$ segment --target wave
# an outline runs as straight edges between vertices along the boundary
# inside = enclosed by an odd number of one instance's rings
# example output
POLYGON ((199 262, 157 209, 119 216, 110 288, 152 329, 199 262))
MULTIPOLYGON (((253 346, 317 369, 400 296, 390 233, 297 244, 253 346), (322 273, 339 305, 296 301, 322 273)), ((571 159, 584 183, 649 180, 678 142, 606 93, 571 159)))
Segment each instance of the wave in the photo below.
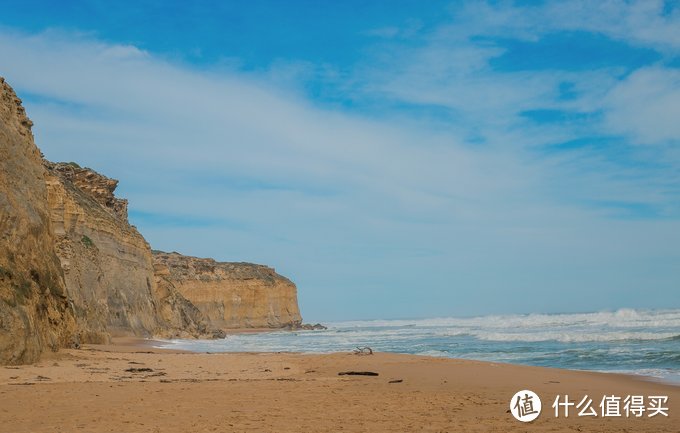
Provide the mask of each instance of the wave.
POLYGON ((538 342, 555 341, 565 343, 594 342, 654 341, 661 340, 674 340, 680 336, 673 333, 633 332, 607 333, 559 333, 545 332, 543 333, 527 333, 523 334, 505 333, 500 333, 478 334, 477 338, 487 341, 510 342, 538 342))
MULTIPOLYGON (((542 342, 555 341, 565 343, 592 342, 657 341, 675 341, 680 340, 680 330, 661 331, 657 330, 634 330, 625 329, 613 330, 580 328, 576 329, 544 329, 520 330, 513 328, 509 330, 491 329, 432 328, 426 329, 401 328, 397 329, 358 328, 350 330, 331 330, 323 332, 326 336, 337 341, 393 342, 414 340, 423 338, 446 339, 452 342, 467 338, 493 342, 542 342)), ((299 334, 300 338, 316 339, 321 333, 317 331, 316 333, 299 334)))
POLYGON ((680 310, 643 310, 621 309, 622 310, 590 313, 558 314, 497 315, 466 318, 442 318, 411 320, 379 320, 330 323, 329 332, 346 333, 349 338, 388 340, 421 336, 459 338, 470 337, 485 341, 512 342, 537 342, 554 341, 566 343, 591 342, 653 341, 680 339, 680 310))
POLYGON ((329 324, 331 328, 340 328, 409 327, 419 328, 446 327, 515 328, 533 328, 583 326, 605 326, 629 328, 640 327, 680 327, 680 309, 668 310, 648 310, 620 309, 615 311, 607 311, 587 313, 568 313, 548 314, 540 313, 509 315, 501 315, 479 316, 467 318, 447 317, 424 319, 412 319, 353 321, 337 322, 329 324))
POLYGON ((680 372, 676 369, 652 369, 643 368, 639 369, 623 369, 601 370, 596 370, 603 373, 609 373, 633 375, 643 376, 647 378, 656 379, 666 383, 671 383, 676 385, 680 385, 680 372))

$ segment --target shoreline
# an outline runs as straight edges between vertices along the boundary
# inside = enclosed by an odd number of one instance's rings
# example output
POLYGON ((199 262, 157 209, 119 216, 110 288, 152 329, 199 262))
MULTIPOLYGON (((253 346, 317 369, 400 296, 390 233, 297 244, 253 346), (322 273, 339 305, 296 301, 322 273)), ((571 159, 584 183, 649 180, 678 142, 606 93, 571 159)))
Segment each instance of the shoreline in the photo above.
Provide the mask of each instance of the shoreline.
POLYGON ((577 430, 607 432, 630 431, 677 432, 675 417, 680 416, 680 387, 648 381, 635 376, 559 369, 490 362, 387 353, 361 356, 348 353, 316 354, 286 353, 200 353, 152 347, 153 339, 117 339, 113 345, 84 345, 80 350, 70 349, 51 354, 36 364, 0 368, 0 424, 13 426, 12 432, 86 431, 91 432, 119 431, 168 432, 200 431, 351 432, 416 431, 511 431, 528 427, 533 431, 577 430), (603 395, 667 395, 670 417, 639 418, 554 418, 551 407, 555 394, 578 398, 587 393, 597 402, 603 395), (521 389, 531 389, 543 398, 543 414, 535 421, 525 426, 507 413, 511 396, 521 389), (344 376, 338 374, 347 371, 374 371, 378 376, 344 376))
MULTIPOLYGON (((352 353, 349 351, 323 352, 283 351, 278 352, 264 351, 256 351, 212 352, 194 351, 182 349, 174 349, 168 346, 168 341, 154 338, 128 337, 114 338, 113 345, 118 347, 135 346, 142 348, 152 348, 162 352, 225 354, 243 354, 247 353, 251 354, 264 353, 290 354, 309 355, 321 355, 347 353, 352 353)), ((609 374, 626 376, 635 379, 647 381, 671 386, 680 387, 680 381, 669 380, 662 377, 658 377, 645 374, 639 374, 632 372, 627 372, 602 370, 572 369, 560 367, 555 367, 535 366, 528 364, 478 360, 463 358, 458 358, 419 354, 411 354, 400 352, 375 352, 378 353, 386 353, 409 356, 414 356, 435 359, 468 360, 472 361, 515 366, 522 366, 542 368, 552 368, 560 370, 578 372, 589 372, 601 374, 609 374)), ((268 328, 260 328, 256 331, 249 332, 250 327, 244 332, 236 332, 231 335, 246 334, 265 333, 272 330, 268 328)))

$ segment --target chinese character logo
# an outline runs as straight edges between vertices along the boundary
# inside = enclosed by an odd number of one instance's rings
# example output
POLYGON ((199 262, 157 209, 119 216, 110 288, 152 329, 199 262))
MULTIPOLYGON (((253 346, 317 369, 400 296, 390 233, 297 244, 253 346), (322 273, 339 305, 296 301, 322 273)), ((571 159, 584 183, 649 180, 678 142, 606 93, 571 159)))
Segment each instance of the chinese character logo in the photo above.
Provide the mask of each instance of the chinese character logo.
POLYGON ((516 393, 512 398, 510 402, 510 410, 512 414, 518 421, 525 422, 530 422, 536 419, 540 415, 541 409, 541 401, 537 394, 529 390, 523 390, 516 393))
POLYGON ((586 394, 577 405, 574 400, 570 400, 568 395, 557 395, 552 406, 556 418, 561 416, 569 417, 570 413, 570 407, 574 407, 581 410, 577 413, 579 417, 588 416, 599 417, 624 417, 629 418, 634 417, 639 418, 643 417, 646 411, 648 417, 653 417, 659 415, 668 417, 668 396, 647 396, 648 405, 645 407, 645 396, 641 395, 629 395, 624 398, 614 395, 604 395, 599 404, 601 411, 599 415, 593 406, 593 399, 586 394))

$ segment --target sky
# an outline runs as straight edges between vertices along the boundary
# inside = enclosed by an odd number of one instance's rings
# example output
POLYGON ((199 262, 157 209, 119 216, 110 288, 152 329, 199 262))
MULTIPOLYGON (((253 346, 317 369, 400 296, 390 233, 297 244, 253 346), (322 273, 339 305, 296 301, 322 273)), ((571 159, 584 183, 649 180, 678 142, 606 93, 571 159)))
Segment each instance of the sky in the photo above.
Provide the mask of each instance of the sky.
POLYGON ((676 1, 292 1, 77 1, 1 0, 0 11, 0 72, 24 100, 38 145, 50 161, 75 161, 121 181, 116 194, 129 200, 129 217, 154 248, 226 261, 265 263, 296 282, 303 317, 308 322, 362 319, 413 318, 542 312, 546 313, 680 307, 680 2, 676 1))

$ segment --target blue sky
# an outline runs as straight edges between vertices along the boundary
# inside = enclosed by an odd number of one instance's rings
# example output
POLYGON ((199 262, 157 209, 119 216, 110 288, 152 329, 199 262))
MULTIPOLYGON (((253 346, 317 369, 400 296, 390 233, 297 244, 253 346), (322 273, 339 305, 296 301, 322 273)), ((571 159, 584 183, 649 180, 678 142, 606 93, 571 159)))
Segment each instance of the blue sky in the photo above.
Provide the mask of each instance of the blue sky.
POLYGON ((84 1, 47 2, 26 0, 4 2, 0 19, 0 72, 17 90, 35 124, 36 141, 50 160, 77 161, 121 180, 118 194, 130 200, 130 218, 155 248, 232 261, 267 263, 297 282, 303 315, 309 321, 473 315, 499 313, 585 311, 605 309, 680 307, 680 5, 678 1, 377 2, 186 2, 144 1, 126 2, 84 1))

